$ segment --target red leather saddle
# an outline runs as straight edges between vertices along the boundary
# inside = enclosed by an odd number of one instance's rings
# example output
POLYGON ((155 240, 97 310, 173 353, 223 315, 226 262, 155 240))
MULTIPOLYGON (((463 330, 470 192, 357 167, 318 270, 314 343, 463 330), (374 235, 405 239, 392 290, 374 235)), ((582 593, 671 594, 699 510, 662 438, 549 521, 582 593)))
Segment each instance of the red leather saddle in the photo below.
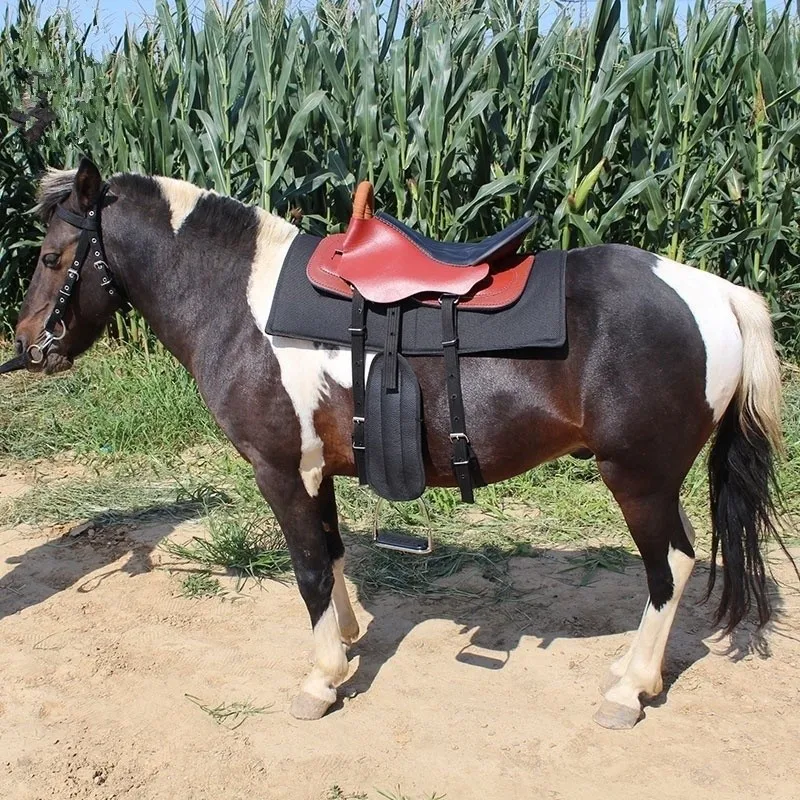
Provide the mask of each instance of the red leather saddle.
POLYGON ((457 296, 461 306, 479 310, 501 309, 518 300, 528 280, 534 257, 515 253, 535 220, 530 217, 521 218, 504 230, 478 243, 445 243, 426 238, 387 214, 374 214, 374 192, 370 182, 361 182, 355 196, 353 214, 346 233, 325 237, 312 255, 307 268, 308 279, 318 288, 340 296, 352 297, 354 286, 366 300, 381 304, 392 304, 413 297, 425 304, 438 305, 441 295, 457 296))

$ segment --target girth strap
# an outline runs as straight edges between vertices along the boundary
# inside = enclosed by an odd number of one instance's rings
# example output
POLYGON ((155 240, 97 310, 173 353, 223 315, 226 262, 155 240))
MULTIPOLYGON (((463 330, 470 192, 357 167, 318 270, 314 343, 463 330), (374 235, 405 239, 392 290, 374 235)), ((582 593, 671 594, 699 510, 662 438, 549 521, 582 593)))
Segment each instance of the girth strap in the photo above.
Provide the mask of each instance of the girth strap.
POLYGON ((362 486, 367 483, 366 472, 365 437, 364 421, 365 409, 365 361, 366 319, 367 313, 366 302, 357 289, 354 289, 351 313, 351 325, 349 329, 351 340, 353 412, 352 446, 359 482, 362 486))
POLYGON ((457 297, 444 295, 441 299, 444 362, 446 375, 446 382, 450 420, 450 438, 453 450, 452 464, 463 502, 474 503, 473 484, 471 470, 472 451, 466 431, 458 348, 457 319, 457 297))
POLYGON ((395 303, 387 308, 387 329, 384 356, 383 389, 387 391, 396 391, 398 386, 398 358, 400 335, 400 321, 401 317, 399 304, 395 303))

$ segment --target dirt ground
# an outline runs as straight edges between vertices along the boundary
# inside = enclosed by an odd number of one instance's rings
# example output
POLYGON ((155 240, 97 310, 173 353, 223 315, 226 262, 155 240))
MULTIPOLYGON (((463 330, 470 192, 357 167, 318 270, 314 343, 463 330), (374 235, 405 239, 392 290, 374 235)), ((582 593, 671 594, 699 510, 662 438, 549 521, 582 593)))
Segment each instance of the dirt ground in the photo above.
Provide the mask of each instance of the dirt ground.
MULTIPOLYGON (((183 542, 199 531, 196 522, 79 533, 21 528, 0 531, 0 797, 7 799, 61 798, 191 800, 195 798, 321 800, 358 794, 470 800, 477 798, 676 798, 800 797, 800 602, 788 568, 776 559, 782 613, 769 637, 770 657, 748 652, 746 632, 733 643, 716 638, 708 624, 708 608, 697 605, 706 576, 700 564, 681 608, 667 658, 665 695, 656 700, 633 732, 601 730, 590 719, 600 700, 598 685, 610 661, 627 643, 644 605, 644 576, 638 561, 621 575, 603 570, 585 587, 563 552, 513 559, 509 569, 517 599, 500 604, 476 600, 404 598, 390 593, 355 603, 363 634, 351 650, 351 674, 332 713, 319 722, 298 722, 287 714, 289 703, 309 665, 311 642, 306 613, 294 585, 251 583, 238 593, 233 578, 224 578, 225 596, 199 600, 182 597, 178 587, 186 569, 157 546, 167 535, 183 542), (263 711, 245 718, 229 717, 222 726, 199 706, 228 708, 239 701, 263 711)), ((469 569, 447 583, 475 592, 488 582, 469 569)), ((3 499, 26 487, 9 475, 0 484, 3 499)))

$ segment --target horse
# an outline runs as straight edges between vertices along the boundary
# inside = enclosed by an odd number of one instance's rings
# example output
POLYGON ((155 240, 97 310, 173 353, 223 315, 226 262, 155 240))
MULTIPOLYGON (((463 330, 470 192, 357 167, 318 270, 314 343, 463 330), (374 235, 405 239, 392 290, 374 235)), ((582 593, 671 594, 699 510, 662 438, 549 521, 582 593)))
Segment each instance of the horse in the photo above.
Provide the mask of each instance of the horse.
MULTIPOLYGON (((523 353, 462 357, 465 412, 486 483, 497 482, 567 454, 595 458, 600 475, 620 507, 646 570, 648 597, 638 630, 627 652, 611 664, 595 720, 605 728, 631 729, 642 716, 642 700, 662 693, 662 659, 677 607, 693 568, 695 532, 678 498, 682 482, 707 441, 713 436, 708 463, 712 528, 709 594, 715 583, 717 555, 721 555, 722 590, 714 620, 729 633, 753 611, 762 627, 771 615, 762 551, 765 538, 776 531, 774 458, 781 448, 781 381, 770 316, 761 296, 714 275, 627 245, 607 244, 569 250, 566 255, 566 346, 546 359, 523 353)), ((138 310, 164 345, 194 377, 202 397, 223 432, 253 468, 255 480, 285 536, 299 590, 310 616, 315 662, 289 707, 297 719, 319 719, 329 710, 348 671, 347 648, 360 634, 344 580, 344 546, 340 535, 333 477, 356 475, 351 439, 353 373, 348 349, 264 333, 280 269, 299 229, 278 216, 173 178, 124 173, 104 181, 94 163, 84 158, 75 171, 50 170, 41 179, 37 211, 48 227, 16 327, 16 355, 0 372, 22 369, 48 374, 66 369, 96 341, 125 300, 138 310), (78 276, 84 260, 95 265, 78 276)), ((427 486, 454 486, 442 360, 432 355, 409 358, 420 385, 424 415, 424 467, 427 486)))

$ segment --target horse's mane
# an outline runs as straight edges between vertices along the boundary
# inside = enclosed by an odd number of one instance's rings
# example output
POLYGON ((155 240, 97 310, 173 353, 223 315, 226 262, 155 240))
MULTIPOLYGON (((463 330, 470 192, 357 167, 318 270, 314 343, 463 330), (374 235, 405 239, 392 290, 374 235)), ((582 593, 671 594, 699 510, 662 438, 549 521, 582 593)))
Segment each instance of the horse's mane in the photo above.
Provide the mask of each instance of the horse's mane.
POLYGON ((37 203, 33 210, 45 223, 49 221, 57 205, 65 200, 71 193, 74 183, 77 170, 61 170, 49 167, 40 180, 37 198, 37 203))

